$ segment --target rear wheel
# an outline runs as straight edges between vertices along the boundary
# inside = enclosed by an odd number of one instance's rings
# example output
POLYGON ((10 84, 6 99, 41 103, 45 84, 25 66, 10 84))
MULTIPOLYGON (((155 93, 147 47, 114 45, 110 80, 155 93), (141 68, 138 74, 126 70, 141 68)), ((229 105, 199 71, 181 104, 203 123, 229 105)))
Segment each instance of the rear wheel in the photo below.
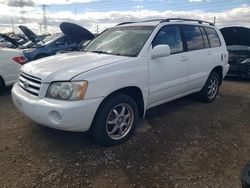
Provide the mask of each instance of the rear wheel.
POLYGON ((125 141, 130 138, 134 131, 136 122, 138 118, 138 109, 136 104, 134 100, 130 97, 124 94, 120 94, 112 97, 106 100, 101 106, 96 115, 92 129, 92 134, 95 140, 99 142, 102 145, 110 146, 119 144, 125 141))
POLYGON ((200 99, 205 102, 210 102, 214 101, 218 93, 220 85, 219 77, 218 73, 214 72, 212 72, 209 77, 205 85, 202 90, 198 93, 200 99))

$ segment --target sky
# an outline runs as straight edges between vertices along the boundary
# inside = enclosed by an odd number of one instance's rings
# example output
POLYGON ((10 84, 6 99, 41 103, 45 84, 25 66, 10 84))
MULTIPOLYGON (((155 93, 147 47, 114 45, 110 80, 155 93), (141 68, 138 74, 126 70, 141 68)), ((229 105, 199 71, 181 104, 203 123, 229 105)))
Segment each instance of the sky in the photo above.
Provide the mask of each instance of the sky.
POLYGON ((13 31, 13 28, 16 33, 20 32, 17 26, 21 24, 26 25, 39 34, 45 32, 54 33, 59 31, 59 24, 64 21, 76 23, 86 28, 95 33, 122 22, 133 21, 137 21, 160 18, 166 18, 177 17, 199 19, 213 22, 215 16, 217 28, 233 25, 239 25, 247 27, 250 27, 250 0, 125 0, 127 1, 121 0, 0 0, 0 31, 1 33, 13 31), (46 15, 48 26, 47 31, 44 28, 42 5, 46 5, 46 15), (11 26, 13 21, 14 28, 11 26))

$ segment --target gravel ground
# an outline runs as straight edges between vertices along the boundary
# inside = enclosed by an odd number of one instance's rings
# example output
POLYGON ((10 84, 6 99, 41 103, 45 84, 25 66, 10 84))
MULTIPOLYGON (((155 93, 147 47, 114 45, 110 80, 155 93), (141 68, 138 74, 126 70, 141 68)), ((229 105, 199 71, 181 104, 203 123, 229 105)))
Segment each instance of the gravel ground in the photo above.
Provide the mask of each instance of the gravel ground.
POLYGON ((78 133, 72 133, 59 131, 43 127, 33 122, 17 110, 12 103, 9 89, 0 95, 0 187, 100 187, 104 188, 119 187, 181 187, 195 187, 199 188, 206 187, 241 187, 239 176, 241 170, 250 157, 250 82, 229 80, 224 82, 217 100, 210 104, 204 104, 196 101, 192 95, 179 100, 171 102, 153 109, 148 112, 145 120, 142 120, 134 136, 124 144, 115 147, 107 148, 95 144, 89 135, 78 133))

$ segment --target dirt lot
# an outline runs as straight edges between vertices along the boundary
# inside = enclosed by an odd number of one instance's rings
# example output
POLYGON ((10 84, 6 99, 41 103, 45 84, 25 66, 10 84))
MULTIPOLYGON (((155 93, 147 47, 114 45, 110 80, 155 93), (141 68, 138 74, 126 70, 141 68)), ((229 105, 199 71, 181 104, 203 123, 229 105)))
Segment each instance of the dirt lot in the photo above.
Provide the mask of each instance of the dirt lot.
POLYGON ((240 187, 239 173, 244 165, 250 158, 250 82, 245 81, 241 82, 232 80, 224 82, 217 100, 211 104, 205 104, 198 102, 191 96, 154 108, 147 113, 146 120, 142 122, 132 139, 121 145, 111 148, 107 148, 96 145, 88 135, 58 131, 40 126, 28 119, 17 110, 12 103, 9 89, 0 96, 0 187, 102 187, 106 188, 117 187, 198 187, 240 187))

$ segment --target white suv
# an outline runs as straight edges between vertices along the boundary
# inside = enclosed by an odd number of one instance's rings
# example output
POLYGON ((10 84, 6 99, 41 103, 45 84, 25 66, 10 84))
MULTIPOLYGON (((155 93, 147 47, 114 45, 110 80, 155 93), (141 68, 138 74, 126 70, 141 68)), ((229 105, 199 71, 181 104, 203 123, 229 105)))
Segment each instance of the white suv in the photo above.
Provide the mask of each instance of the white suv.
POLYGON ((176 19, 147 21, 138 23, 125 23, 109 29, 90 42, 83 52, 78 52, 54 56, 36 61, 25 65, 21 69, 19 80, 12 89, 12 97, 16 106, 29 117, 40 124, 57 129, 69 131, 90 131, 95 139, 103 145, 112 145, 121 143, 128 139, 134 131, 136 122, 139 117, 144 117, 146 110, 169 101, 197 92, 203 101, 210 102, 215 99, 223 79, 229 69, 228 60, 228 54, 224 40, 219 30, 212 23, 196 20, 176 19))

